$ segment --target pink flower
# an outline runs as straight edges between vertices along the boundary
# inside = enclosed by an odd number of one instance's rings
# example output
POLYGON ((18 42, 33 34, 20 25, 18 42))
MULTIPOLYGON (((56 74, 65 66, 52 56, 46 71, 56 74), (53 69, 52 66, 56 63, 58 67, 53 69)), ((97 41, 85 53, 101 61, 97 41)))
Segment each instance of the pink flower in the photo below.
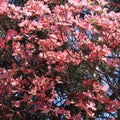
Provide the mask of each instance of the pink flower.
POLYGON ((13 103, 16 108, 19 108, 20 106, 20 101, 14 101, 14 103, 13 103))

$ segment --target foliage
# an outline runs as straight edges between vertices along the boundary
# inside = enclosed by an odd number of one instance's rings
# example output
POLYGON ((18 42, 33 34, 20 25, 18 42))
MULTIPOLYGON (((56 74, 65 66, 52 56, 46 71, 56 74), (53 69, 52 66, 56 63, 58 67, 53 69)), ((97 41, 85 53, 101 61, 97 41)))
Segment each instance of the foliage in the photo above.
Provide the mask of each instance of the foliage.
POLYGON ((2 0, 0 3, 0 119, 3 120, 45 120, 49 119, 52 120, 56 119, 65 120, 69 119, 74 120, 82 119, 87 120, 93 120, 97 118, 107 119, 120 119, 120 79, 119 81, 120 72, 120 12, 111 11, 107 6, 108 2, 101 0, 34 0, 23 1, 18 7, 18 2, 9 2, 8 5, 6 0, 2 0))

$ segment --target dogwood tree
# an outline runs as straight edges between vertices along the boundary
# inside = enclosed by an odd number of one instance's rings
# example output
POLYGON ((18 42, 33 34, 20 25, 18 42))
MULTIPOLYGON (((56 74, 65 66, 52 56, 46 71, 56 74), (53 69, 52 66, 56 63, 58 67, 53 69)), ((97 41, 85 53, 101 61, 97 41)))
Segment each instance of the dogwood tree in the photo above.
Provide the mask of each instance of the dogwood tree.
POLYGON ((22 1, 21 5, 16 2, 8 2, 5 0, 1 0, 0 3, 0 119, 9 120, 14 120, 18 119, 23 120, 52 120, 56 119, 65 120, 69 119, 72 120, 93 120, 97 119, 108 120, 120 120, 120 96, 119 92, 120 88, 120 35, 120 13, 109 10, 109 3, 103 0, 34 0, 22 1))

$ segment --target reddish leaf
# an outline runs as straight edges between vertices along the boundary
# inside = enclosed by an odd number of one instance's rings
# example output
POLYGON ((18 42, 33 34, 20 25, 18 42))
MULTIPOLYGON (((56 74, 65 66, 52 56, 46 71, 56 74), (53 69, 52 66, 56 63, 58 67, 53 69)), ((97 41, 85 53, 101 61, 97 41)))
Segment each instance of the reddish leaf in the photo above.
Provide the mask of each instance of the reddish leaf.
POLYGON ((9 40, 16 35, 17 35, 17 31, 13 30, 14 29, 9 29, 7 32, 6 36, 6 40, 9 40))

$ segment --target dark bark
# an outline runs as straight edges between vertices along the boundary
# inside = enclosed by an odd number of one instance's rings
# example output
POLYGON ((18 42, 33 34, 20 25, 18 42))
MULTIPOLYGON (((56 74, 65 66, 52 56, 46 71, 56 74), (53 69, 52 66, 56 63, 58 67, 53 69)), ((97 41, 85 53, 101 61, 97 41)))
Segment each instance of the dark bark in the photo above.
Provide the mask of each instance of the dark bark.
POLYGON ((120 109, 118 109, 117 112, 117 120, 120 120, 120 109))

